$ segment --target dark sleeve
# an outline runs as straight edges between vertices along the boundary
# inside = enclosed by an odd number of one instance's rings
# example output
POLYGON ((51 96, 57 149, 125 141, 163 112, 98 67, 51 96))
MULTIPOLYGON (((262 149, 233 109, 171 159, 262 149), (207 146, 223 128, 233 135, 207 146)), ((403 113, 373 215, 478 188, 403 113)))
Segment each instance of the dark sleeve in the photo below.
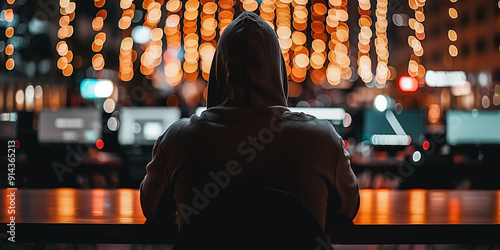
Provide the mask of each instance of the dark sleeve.
POLYGON ((163 159, 162 153, 160 149, 162 140, 161 141, 162 135, 155 143, 152 150, 152 160, 147 164, 146 169, 146 174, 140 186, 140 200, 143 213, 145 217, 149 220, 154 218, 157 211, 158 206, 163 197, 166 190, 169 185, 169 177, 167 173, 167 167, 163 159))
POLYGON ((348 151, 345 149, 343 141, 340 136, 336 135, 338 143, 340 144, 341 151, 338 158, 334 171, 334 186, 329 198, 327 213, 327 223, 341 224, 350 223, 355 217, 358 211, 360 202, 359 187, 357 178, 352 171, 348 151))

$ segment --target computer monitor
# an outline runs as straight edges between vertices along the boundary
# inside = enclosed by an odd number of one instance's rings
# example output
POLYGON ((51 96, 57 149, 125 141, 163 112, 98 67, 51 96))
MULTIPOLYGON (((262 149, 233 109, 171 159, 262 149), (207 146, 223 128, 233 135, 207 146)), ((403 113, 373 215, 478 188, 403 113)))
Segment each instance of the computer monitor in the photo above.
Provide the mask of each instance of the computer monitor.
POLYGON ((449 110, 446 114, 446 136, 447 142, 451 145, 486 145, 495 144, 500 145, 500 111, 469 111, 449 110))
POLYGON ((132 146, 153 145, 159 136, 162 135, 169 126, 181 118, 181 112, 179 108, 157 107, 128 107, 120 109, 120 127, 118 133, 118 142, 124 146, 132 146))
POLYGON ((399 113, 392 110, 386 110, 381 112, 377 110, 365 110, 363 118, 363 132, 362 141, 368 141, 371 145, 379 147, 403 147, 412 144, 423 142, 424 138, 424 116, 421 110, 406 110, 399 113))
POLYGON ((2 141, 7 140, 11 140, 16 139, 17 133, 17 122, 18 118, 17 113, 12 113, 6 112, 8 113, 0 113, 0 140, 2 141))
POLYGON ((66 109, 52 110, 44 109, 39 113, 38 130, 38 139, 40 143, 56 144, 61 143, 67 144, 76 143, 95 143, 95 141, 101 137, 101 112, 96 109, 80 108, 78 109, 66 109))

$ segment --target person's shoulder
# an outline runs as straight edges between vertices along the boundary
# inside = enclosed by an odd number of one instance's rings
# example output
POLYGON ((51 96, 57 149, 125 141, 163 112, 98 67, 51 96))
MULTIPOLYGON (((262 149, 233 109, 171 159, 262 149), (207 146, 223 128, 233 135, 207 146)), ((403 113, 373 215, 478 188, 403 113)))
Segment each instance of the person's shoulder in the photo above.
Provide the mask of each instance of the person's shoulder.
POLYGON ((168 142, 172 142, 180 133, 188 127, 189 123, 189 118, 181 118, 169 126, 162 135, 158 138, 157 143, 159 143, 163 145, 168 142))
POLYGON ((284 120, 288 121, 289 124, 304 133, 308 133, 316 135, 321 137, 325 140, 329 140, 332 142, 336 142, 341 141, 341 138, 333 126, 332 123, 326 120, 319 119, 312 115, 301 112, 295 112, 289 111, 283 113, 284 120))
POLYGON ((192 116, 188 117, 182 118, 173 123, 165 132, 164 136, 168 138, 183 136, 190 135, 196 133, 207 124, 204 124, 209 120, 204 116, 203 112, 201 115, 193 114, 192 116))
POLYGON ((328 121, 326 120, 321 120, 312 115, 301 112, 295 112, 289 111, 283 113, 283 117, 287 120, 293 123, 297 123, 303 125, 305 129, 306 128, 318 129, 325 130, 325 132, 335 132, 333 125, 328 121))
POLYGON ((190 120, 190 118, 182 118, 176 121, 171 125, 169 127, 166 131, 166 134, 172 134, 172 133, 177 131, 182 130, 189 126, 190 120))

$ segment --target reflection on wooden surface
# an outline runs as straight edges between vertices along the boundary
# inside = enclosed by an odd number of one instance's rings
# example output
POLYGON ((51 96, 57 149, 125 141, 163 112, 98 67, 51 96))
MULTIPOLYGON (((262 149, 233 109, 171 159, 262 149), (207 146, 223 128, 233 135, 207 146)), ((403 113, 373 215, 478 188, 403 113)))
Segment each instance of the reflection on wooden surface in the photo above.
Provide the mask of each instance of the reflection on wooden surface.
POLYGON ((53 202, 56 202, 57 218, 63 223, 70 223, 76 219, 75 210, 75 196, 76 190, 74 189, 56 189, 55 191, 57 199, 53 202))
MULTIPOLYGON (((361 194, 361 203, 359 212, 353 223, 360 225, 379 224, 500 224, 500 190, 410 190, 362 189, 361 194)), ((83 189, 61 188, 57 189, 29 189, 16 191, 16 223, 69 223, 124 224, 143 224, 145 220, 141 210, 138 190, 128 189, 83 189)), ((7 213, 10 201, 7 195, 12 191, 4 189, 0 189, 0 207, 4 208, 0 212, 0 222, 7 222, 11 214, 7 213)))
POLYGON ((426 190, 414 190, 410 191, 410 202, 409 206, 410 218, 410 223, 413 224, 425 224, 426 222, 426 190))
POLYGON ((500 224, 500 190, 421 190, 417 189, 413 190, 377 190, 365 189, 361 191, 361 202, 360 209, 357 216, 354 221, 355 224, 467 224, 500 224))
POLYGON ((500 224, 500 190, 496 192, 496 218, 495 222, 496 224, 500 224))
MULTIPOLYGON (((81 189, 60 188, 56 189, 29 189, 16 191, 16 223, 88 223, 117 224, 142 224, 146 221, 141 210, 138 190, 128 189, 81 189)), ((1 192, 0 207, 5 208, 8 206, 7 194, 11 191, 2 188, 1 192)), ((9 215, 6 208, 0 211, 0 221, 7 221, 9 215)))

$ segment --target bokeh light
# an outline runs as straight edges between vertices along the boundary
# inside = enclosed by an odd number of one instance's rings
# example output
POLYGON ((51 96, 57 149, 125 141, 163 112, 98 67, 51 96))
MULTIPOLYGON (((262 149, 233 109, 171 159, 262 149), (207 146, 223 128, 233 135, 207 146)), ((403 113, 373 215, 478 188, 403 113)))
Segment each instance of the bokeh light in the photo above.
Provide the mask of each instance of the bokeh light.
MULTIPOLYGON (((65 39, 71 38, 74 32, 74 28, 71 24, 75 17, 76 3, 69 0, 61 0, 59 2, 60 12, 62 16, 60 17, 58 22, 60 27, 58 30, 57 35, 60 40, 56 46, 56 50, 60 57, 57 61, 57 66, 61 71, 63 76, 68 77, 72 75, 74 69, 71 63, 73 59, 73 53, 69 47, 70 42, 65 39)), ((94 21, 91 25, 94 26, 94 21)))

